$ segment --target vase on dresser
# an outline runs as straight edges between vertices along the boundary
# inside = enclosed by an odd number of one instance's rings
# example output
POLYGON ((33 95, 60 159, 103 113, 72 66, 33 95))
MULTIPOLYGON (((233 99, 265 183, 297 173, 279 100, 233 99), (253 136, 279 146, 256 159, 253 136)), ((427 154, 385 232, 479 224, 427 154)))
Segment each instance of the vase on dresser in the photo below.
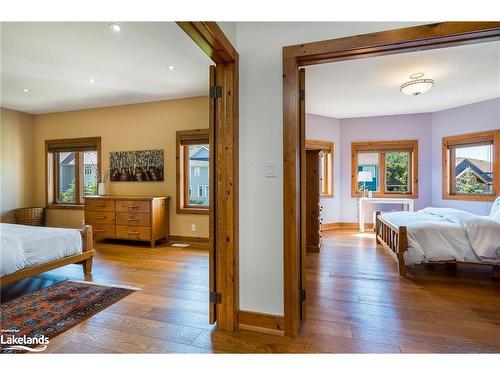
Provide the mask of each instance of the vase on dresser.
POLYGON ((106 187, 105 183, 99 183, 98 186, 98 194, 99 196, 103 196, 106 195, 106 187))

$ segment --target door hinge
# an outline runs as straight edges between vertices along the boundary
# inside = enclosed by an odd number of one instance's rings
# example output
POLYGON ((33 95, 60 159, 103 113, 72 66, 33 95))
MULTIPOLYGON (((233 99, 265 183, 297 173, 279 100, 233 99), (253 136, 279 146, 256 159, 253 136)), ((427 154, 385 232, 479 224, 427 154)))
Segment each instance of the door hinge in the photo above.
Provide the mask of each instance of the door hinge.
POLYGON ((305 100, 305 91, 306 90, 302 89, 300 90, 299 91, 299 100, 301 101, 305 100))
POLYGON ((306 291, 303 289, 301 289, 300 292, 300 301, 302 302, 306 300, 306 291))
POLYGON ((217 304, 221 304, 222 302, 222 294, 219 292, 210 292, 209 298, 210 302, 210 303, 217 304))
POLYGON ((215 98, 220 98, 222 95, 222 90, 221 86, 213 86, 211 87, 210 88, 210 98, 217 99, 215 98))

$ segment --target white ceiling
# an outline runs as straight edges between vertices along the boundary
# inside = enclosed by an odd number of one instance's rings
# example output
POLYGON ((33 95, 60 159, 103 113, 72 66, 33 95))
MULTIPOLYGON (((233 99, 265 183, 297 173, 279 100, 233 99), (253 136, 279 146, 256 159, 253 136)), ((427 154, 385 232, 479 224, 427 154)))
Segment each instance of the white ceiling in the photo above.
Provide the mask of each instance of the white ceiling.
POLYGON ((62 23, 50 22, 8 23, 3 22, 1 28, 1 105, 8 108, 36 114, 125 104, 204 95, 208 95, 208 67, 212 62, 174 22, 130 22, 120 23, 123 29, 119 32, 111 32, 106 22, 80 22, 62 23), (175 70, 169 71, 167 65, 173 65, 175 70), (95 78, 95 84, 88 81, 89 77, 95 78), (31 89, 31 93, 24 93, 23 88, 31 89))
POLYGON ((338 118, 360 117, 399 114, 431 112, 494 98, 500 96, 500 42, 485 43, 409 53, 340 62, 311 66, 306 68, 306 109, 308 113, 338 118), (408 75, 422 71, 426 78, 435 79, 435 86, 428 92, 419 96, 410 96, 402 94, 399 89, 400 85, 409 80, 408 75))

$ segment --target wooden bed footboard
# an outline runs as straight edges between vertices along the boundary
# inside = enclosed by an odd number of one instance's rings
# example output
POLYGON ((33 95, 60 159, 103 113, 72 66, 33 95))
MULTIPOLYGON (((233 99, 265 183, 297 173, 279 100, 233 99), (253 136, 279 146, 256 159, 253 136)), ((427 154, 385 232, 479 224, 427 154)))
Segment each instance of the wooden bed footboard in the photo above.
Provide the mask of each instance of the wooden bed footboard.
POLYGON ((91 274, 92 268, 92 263, 95 252, 93 248, 93 237, 92 228, 90 225, 86 225, 80 230, 82 237, 82 254, 73 255, 42 264, 20 270, 11 274, 5 275, 0 278, 0 285, 4 285, 27 277, 31 277, 39 274, 45 272, 71 264, 81 264, 85 275, 91 274))
POLYGON ((406 276, 406 267, 403 254, 407 249, 408 244, 407 237, 407 229, 404 225, 399 227, 391 223, 382 217, 380 211, 376 211, 376 221, 375 225, 376 239, 377 244, 381 244, 389 253, 397 263, 400 276, 406 276))
MULTIPOLYGON (((397 226, 390 222, 382 216, 380 211, 376 211, 376 221, 375 225, 376 239, 376 243, 382 245, 394 259, 397 263, 400 276, 406 276, 406 267, 403 254, 408 249, 407 228, 404 226, 397 226)), ((486 261, 428 261, 427 264, 445 264, 448 266, 454 266, 458 263, 492 266, 493 276, 495 278, 500 278, 500 264, 486 261)))

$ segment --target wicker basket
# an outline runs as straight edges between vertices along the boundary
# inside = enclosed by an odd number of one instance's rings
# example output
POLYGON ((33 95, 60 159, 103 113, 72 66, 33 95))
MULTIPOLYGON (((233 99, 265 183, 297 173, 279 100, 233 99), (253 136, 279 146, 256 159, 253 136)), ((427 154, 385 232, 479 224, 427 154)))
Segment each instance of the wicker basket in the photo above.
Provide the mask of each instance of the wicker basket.
POLYGON ((27 207, 25 208, 20 208, 15 210, 15 220, 16 224, 28 225, 37 226, 44 226, 44 221, 45 217, 44 212, 44 208, 36 207, 27 207))

